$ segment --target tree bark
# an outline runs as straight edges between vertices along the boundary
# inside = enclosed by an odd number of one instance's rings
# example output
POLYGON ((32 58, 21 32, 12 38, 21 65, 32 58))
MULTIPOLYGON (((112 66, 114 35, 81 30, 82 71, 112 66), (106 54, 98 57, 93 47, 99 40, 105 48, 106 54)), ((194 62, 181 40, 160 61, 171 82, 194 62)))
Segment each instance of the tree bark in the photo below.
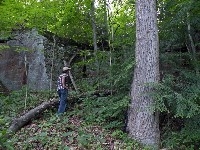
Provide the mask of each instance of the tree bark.
POLYGON ((135 54, 136 62, 134 72, 134 76, 131 89, 131 104, 129 108, 128 117, 127 130, 130 136, 138 141, 144 145, 151 146, 155 149, 159 149, 160 135, 159 131, 159 127, 158 112, 154 112, 150 109, 153 107, 154 101, 149 94, 153 89, 150 85, 152 83, 159 83, 159 45, 158 36, 157 21, 156 4, 156 0, 136 0, 136 50, 135 54))
POLYGON ((53 40, 52 53, 52 57, 51 60, 52 58, 51 63, 50 78, 50 91, 52 91, 52 87, 53 77, 53 70, 54 66, 55 52, 56 42, 55 35, 53 36, 53 40))
POLYGON ((45 112, 43 111, 57 104, 58 102, 58 100, 57 99, 53 99, 47 102, 44 102, 40 105, 29 111, 25 114, 22 116, 18 118, 15 118, 12 122, 10 128, 9 126, 9 131, 14 132, 18 131, 20 129, 25 125, 32 119, 33 119, 39 114, 43 112, 45 112))
POLYGON ((94 7, 95 3, 95 0, 92 0, 91 5, 91 16, 92 26, 93 36, 93 40, 94 52, 97 53, 97 48, 98 50, 97 43, 97 39, 96 30, 95 15, 95 5, 94 7))
POLYGON ((104 5, 104 31, 105 29, 104 33, 104 37, 105 41, 108 41, 109 36, 108 29, 108 16, 109 12, 107 8, 107 0, 105 0, 103 1, 104 5))
MULTIPOLYGON (((79 93, 78 89, 73 78, 71 71, 69 69, 69 76, 72 83, 76 92, 79 93)), ((64 66, 68 66, 66 60, 64 60, 64 66)), ((71 58, 68 64, 69 64, 69 67, 72 60, 71 58)))
POLYGON ((93 46, 94 48, 95 62, 97 74, 98 75, 97 77, 98 85, 98 89, 99 87, 99 81, 100 83, 99 79, 99 75, 100 69, 97 53, 98 49, 97 42, 97 33, 96 26, 95 11, 95 0, 92 0, 91 3, 91 15, 90 13, 91 17, 92 26, 93 38, 93 46))
POLYGON ((196 65, 194 65, 196 73, 196 75, 199 75, 199 72, 198 61, 196 57, 197 53, 196 55, 196 49, 194 41, 191 34, 191 28, 190 19, 190 15, 188 11, 187 16, 187 25, 188 35, 191 47, 192 52, 189 51, 191 54, 192 59, 190 60, 194 61, 194 64, 196 65))
POLYGON ((28 73, 27 60, 26 52, 24 52, 24 61, 25 75, 25 81, 26 79, 25 84, 26 82, 25 91, 25 95, 24 106, 25 110, 27 105, 28 91, 27 81, 28 73))

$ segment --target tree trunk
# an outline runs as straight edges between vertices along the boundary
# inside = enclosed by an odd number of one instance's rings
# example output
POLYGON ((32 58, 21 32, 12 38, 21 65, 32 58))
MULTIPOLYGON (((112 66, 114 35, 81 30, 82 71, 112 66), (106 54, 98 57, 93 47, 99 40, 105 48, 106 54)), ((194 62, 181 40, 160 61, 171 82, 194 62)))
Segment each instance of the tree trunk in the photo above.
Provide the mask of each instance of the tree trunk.
POLYGON ((91 5, 91 17, 92 25, 93 39, 93 45, 94 49, 95 61, 96 61, 95 63, 96 67, 97 75, 98 89, 99 87, 99 75, 100 69, 97 53, 98 49, 97 42, 97 37, 96 24, 95 19, 96 21, 95 16, 95 0, 92 0, 91 5))
POLYGON ((102 1, 104 2, 104 28, 105 32, 104 30, 104 36, 103 36, 106 42, 107 41, 108 41, 109 36, 108 29, 108 16, 109 12, 107 8, 107 0, 102 1))
POLYGON ((92 24, 93 38, 93 44, 95 53, 97 53, 97 48, 98 50, 97 43, 97 39, 96 30, 95 15, 95 7, 94 3, 95 5, 95 0, 92 0, 91 5, 91 18, 92 24))
POLYGON ((159 83, 159 47, 157 23, 156 0, 136 0, 136 50, 135 54, 136 62, 134 72, 134 76, 131 89, 131 104, 129 109, 128 116, 127 130, 130 136, 138 141, 144 145, 152 146, 155 150, 159 148, 160 135, 159 131, 159 127, 158 112, 153 112, 151 108, 153 107, 154 101, 149 94, 153 89, 150 85, 152 83, 159 83))
POLYGON ((59 102, 57 101, 59 100, 55 99, 50 100, 52 101, 44 102, 40 105, 29 111, 25 114, 22 116, 18 118, 15 118, 12 122, 10 128, 9 126, 9 131, 14 132, 18 131, 20 129, 25 125, 32 119, 34 119, 37 115, 41 113, 45 110, 51 107, 52 106, 57 105, 55 104, 59 102))
POLYGON ((25 91, 25 95, 24 106, 25 110, 27 105, 28 91, 27 80, 28 74, 27 61, 26 51, 25 53, 24 51, 24 63, 25 67, 24 65, 25 69, 25 81, 26 79, 25 84, 26 82, 25 91))
POLYGON ((52 53, 52 57, 51 64, 50 77, 50 91, 52 91, 53 75, 54 63, 55 56, 55 52, 56 42, 55 35, 53 36, 53 40, 52 53))
MULTIPOLYGON (((74 80, 71 71, 69 70, 69 76, 72 83, 76 92, 79 93, 78 89, 75 83, 75 82, 74 80)), ((70 59, 69 63, 66 62, 66 60, 64 60, 64 65, 66 67, 66 66, 70 66, 70 64, 73 58, 72 59, 70 59), (69 64, 67 65, 67 64, 69 64)), ((74 56, 75 57, 74 55, 72 57, 74 56)))
MULTIPOLYGON (((187 25, 188 35, 190 43, 191 48, 192 51, 190 52, 190 50, 189 51, 191 54, 190 54, 192 58, 191 57, 191 61, 194 61, 194 63, 193 63, 195 68, 196 74, 197 75, 199 75, 199 70, 198 61, 196 57, 197 53, 196 55, 196 49, 194 41, 191 34, 191 28, 190 19, 190 15, 188 11, 187 16, 187 25)), ((190 49, 189 46, 188 48, 189 50, 190 49)))

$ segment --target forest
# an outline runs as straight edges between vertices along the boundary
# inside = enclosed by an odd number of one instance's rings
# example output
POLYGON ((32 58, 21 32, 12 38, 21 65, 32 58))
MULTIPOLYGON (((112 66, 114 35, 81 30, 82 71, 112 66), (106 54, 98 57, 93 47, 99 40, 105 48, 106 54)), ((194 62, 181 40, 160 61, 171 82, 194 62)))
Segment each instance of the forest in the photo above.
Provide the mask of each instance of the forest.
POLYGON ((58 0, 0 0, 0 150, 136 150, 200 150, 200 15, 200 1, 190 0, 58 0), (57 79, 64 66, 70 67, 69 76, 69 91, 66 110, 61 116, 57 115, 59 100, 57 92, 57 79))

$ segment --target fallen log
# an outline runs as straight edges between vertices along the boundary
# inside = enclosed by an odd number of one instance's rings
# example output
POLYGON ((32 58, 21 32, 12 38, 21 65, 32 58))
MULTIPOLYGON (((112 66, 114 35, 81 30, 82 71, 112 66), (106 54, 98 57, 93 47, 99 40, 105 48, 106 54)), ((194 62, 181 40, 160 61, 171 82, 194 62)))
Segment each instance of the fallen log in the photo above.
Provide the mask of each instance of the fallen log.
MULTIPOLYGON (((47 109, 52 108, 50 107, 55 107, 58 103, 58 98, 54 98, 49 101, 46 101, 41 104, 38 106, 30 110, 26 113, 18 118, 13 119, 11 124, 8 130, 12 132, 13 133, 17 132, 19 130, 24 126, 28 124, 32 119, 35 119, 38 115, 42 113, 47 109)), ((94 91, 90 93, 85 93, 81 94, 76 97, 70 97, 69 100, 69 104, 73 107, 74 104, 79 102, 80 97, 81 98, 85 98, 87 96, 96 96, 98 97, 111 95, 112 93, 108 90, 104 90, 102 91, 94 91)), ((80 102, 82 101, 81 99, 80 102)))
POLYGON ((18 118, 13 119, 13 120, 10 127, 9 126, 9 131, 14 132, 18 131, 20 129, 30 121, 30 120, 36 118, 34 117, 38 117, 36 116, 41 113, 45 110, 51 107, 56 105, 58 103, 58 99, 54 98, 55 99, 52 99, 49 101, 44 102, 38 106, 33 109, 32 109, 20 117, 18 118))

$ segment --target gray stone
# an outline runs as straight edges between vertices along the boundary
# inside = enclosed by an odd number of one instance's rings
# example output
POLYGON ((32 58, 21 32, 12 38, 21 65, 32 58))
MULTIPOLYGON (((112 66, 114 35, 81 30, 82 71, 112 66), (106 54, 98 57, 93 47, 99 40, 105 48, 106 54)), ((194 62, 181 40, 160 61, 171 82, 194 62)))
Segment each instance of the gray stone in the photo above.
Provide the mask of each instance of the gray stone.
POLYGON ((38 34, 37 30, 34 29, 30 31, 20 32, 16 32, 14 35, 14 39, 7 42, 7 44, 11 47, 2 51, 0 51, 0 79, 5 86, 10 90, 18 90, 22 88, 22 86, 27 84, 30 89, 37 90, 45 90, 49 89, 49 80, 46 69, 45 64, 45 57, 43 52, 44 50, 44 41, 48 39, 38 34), (24 65, 27 64, 27 70, 24 65), (27 58, 27 60, 25 64, 25 62, 25 58, 27 58), (28 74, 26 77, 26 69, 28 74))

